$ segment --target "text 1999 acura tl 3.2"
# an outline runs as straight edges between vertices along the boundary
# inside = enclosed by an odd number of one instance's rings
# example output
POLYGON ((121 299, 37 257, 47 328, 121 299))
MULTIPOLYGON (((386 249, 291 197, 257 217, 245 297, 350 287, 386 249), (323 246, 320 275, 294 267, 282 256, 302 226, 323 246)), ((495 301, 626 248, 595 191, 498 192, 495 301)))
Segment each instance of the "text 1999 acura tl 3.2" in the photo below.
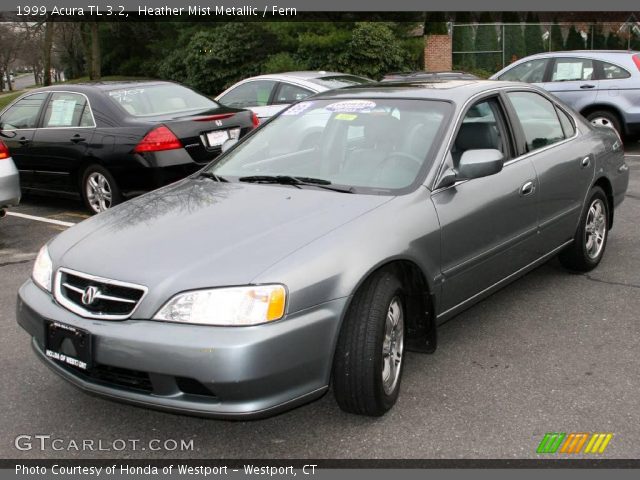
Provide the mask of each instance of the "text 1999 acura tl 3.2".
POLYGON ((232 418, 267 415, 320 397, 331 382, 342 409, 365 415, 382 415, 397 401, 406 349, 431 352, 436 348, 436 326, 559 252, 562 263, 574 271, 592 270, 602 259, 615 208, 623 199, 629 176, 616 131, 594 126, 538 88, 513 82, 456 81, 428 84, 377 84, 324 93, 296 104, 230 148, 203 171, 85 221, 59 235, 39 252, 31 279, 20 288, 17 310, 19 324, 30 333, 34 350, 57 374, 85 391, 140 405, 207 416, 232 418))

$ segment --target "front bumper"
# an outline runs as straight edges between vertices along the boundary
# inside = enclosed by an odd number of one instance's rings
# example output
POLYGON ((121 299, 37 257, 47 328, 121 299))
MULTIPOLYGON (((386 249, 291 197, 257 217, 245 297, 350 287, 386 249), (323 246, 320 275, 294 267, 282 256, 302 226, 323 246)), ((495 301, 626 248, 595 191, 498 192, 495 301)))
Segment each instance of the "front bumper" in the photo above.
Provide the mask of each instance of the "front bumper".
POLYGON ((339 299, 290 315, 285 320, 254 327, 215 327, 177 324, 143 320, 109 321, 91 320, 80 317, 58 305, 51 296, 28 280, 19 290, 17 306, 17 321, 32 337, 32 345, 38 356, 59 375, 86 392, 138 405, 181 413, 218 418, 252 418, 268 416, 320 397, 328 387, 335 343, 346 299, 339 299), (100 375, 85 372, 57 363, 43 354, 46 320, 53 320, 89 331, 92 335, 94 372, 101 371, 100 375), (140 381, 136 385, 121 382, 122 378, 134 378, 140 381))
POLYGON ((0 209, 5 207, 14 206, 18 204, 20 200, 21 194, 19 178, 19 173, 11 159, 0 160, 0 209))

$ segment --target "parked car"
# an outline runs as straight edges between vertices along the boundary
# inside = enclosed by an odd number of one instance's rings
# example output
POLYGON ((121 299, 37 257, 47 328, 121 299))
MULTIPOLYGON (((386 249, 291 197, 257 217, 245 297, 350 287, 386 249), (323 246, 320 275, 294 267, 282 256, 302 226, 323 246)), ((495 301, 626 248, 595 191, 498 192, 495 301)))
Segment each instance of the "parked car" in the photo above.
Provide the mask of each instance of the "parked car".
POLYGON ((515 62, 491 77, 493 79, 528 82, 540 86, 558 97, 583 115, 594 124, 612 127, 622 134, 640 134, 640 103, 637 99, 640 95, 640 53, 632 51, 619 51, 589 50, 585 51, 552 52, 529 56, 515 62))
POLYGON ((630 177, 619 138, 613 130, 592 125, 540 88, 511 82, 459 81, 424 85, 385 83, 330 91, 294 105, 233 146, 200 173, 119 206, 63 232, 40 250, 31 278, 20 287, 17 307, 18 323, 30 334, 35 353, 57 374, 85 391, 144 406, 203 416, 239 418, 268 415, 320 397, 332 382, 338 405, 348 412, 382 416, 398 399, 406 349, 434 352, 438 325, 559 253, 561 262, 572 270, 590 271, 603 257, 616 206, 623 201, 630 177), (315 125, 323 118, 323 136, 315 148, 302 147, 310 124, 315 125))
POLYGON ((436 71, 432 72, 422 71, 413 71, 409 72, 394 72, 386 74, 382 80, 382 82, 395 81, 424 81, 429 82, 455 80, 475 80, 480 78, 475 75, 461 71, 436 71))
POLYGON ((0 113, 0 130, 20 172, 23 190, 45 192, 68 196, 81 196, 91 213, 101 212, 127 198, 182 178, 200 169, 220 153, 222 144, 228 139, 241 137, 253 129, 259 121, 251 112, 222 106, 209 98, 179 84, 157 81, 135 81, 60 85, 33 90, 22 96, 0 113))
POLYGON ((18 205, 21 195, 19 180, 19 173, 14 164, 10 155, 9 150, 4 142, 0 139, 0 218, 5 217, 5 209, 8 207, 18 205))
POLYGON ((262 75, 245 79, 235 84, 220 94, 216 100, 225 105, 236 108, 248 108, 255 112, 261 120, 267 119, 282 110, 289 105, 316 93, 352 85, 371 83, 370 79, 342 73, 319 71, 300 71, 277 74, 262 75))

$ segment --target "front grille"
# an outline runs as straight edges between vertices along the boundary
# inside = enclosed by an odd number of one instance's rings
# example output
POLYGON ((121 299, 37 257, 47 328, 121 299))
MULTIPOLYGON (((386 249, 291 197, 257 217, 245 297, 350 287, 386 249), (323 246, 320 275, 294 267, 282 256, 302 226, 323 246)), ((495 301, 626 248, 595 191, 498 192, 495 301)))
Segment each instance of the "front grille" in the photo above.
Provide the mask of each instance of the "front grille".
POLYGON ((55 285, 55 296, 57 301, 66 308, 84 317, 111 320, 126 319, 132 314, 146 293, 146 287, 90 275, 63 268, 60 268, 56 276, 55 285))

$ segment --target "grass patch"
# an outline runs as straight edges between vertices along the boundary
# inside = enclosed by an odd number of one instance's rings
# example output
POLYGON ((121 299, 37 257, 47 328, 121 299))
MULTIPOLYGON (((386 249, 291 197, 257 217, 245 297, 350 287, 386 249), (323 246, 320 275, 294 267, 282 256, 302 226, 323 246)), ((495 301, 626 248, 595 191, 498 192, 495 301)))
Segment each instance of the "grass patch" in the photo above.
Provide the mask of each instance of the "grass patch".
POLYGON ((0 110, 4 109, 5 107, 25 92, 21 91, 19 92, 0 95, 0 110))

